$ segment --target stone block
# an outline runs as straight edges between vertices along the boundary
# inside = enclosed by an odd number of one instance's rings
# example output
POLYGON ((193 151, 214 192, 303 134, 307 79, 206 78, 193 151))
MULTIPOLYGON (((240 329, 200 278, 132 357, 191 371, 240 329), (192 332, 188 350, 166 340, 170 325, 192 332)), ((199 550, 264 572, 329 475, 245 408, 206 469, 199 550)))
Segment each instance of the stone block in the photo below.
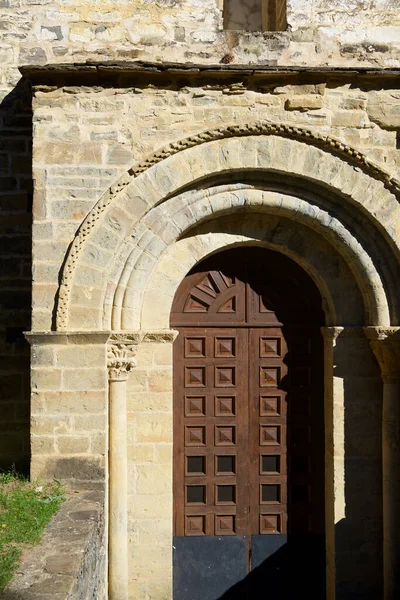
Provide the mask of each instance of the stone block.
POLYGON ((65 369, 63 373, 63 390, 69 391, 74 390, 80 390, 84 391, 89 390, 104 390, 107 385, 107 376, 105 366, 103 369, 99 368, 73 369, 65 369))
POLYGON ((302 96, 294 96, 286 100, 285 105, 285 109, 289 111, 300 111, 317 110, 323 108, 324 104, 322 97, 317 95, 306 95, 302 96))
POLYGON ((101 367, 105 368, 105 346, 100 346, 94 345, 90 346, 82 345, 77 346, 75 345, 70 345, 72 346, 63 348, 55 347, 56 361, 59 366, 68 368, 77 367, 83 368, 88 367, 88 368, 101 367))
POLYGON ((82 390, 78 392, 60 392, 56 393, 44 392, 35 394, 35 403, 41 406, 44 404, 46 413, 51 414, 78 414, 93 415, 104 414, 106 405, 106 390, 100 391, 82 390))
POLYGON ((127 400, 127 411, 131 414, 152 412, 156 413, 161 412, 172 412, 172 392, 158 393, 152 393, 140 391, 129 393, 127 400))
POLYGON ((369 126, 369 121, 367 113, 363 111, 353 110, 355 111, 339 111, 335 112, 332 116, 332 126, 337 127, 364 128, 369 126))
POLYGON ((150 463, 154 461, 155 445, 153 444, 134 444, 132 445, 128 445, 127 453, 128 459, 132 465, 136 464, 145 463, 150 463))
POLYGON ((136 492, 140 495, 151 495, 168 494, 171 489, 172 483, 172 464, 169 469, 164 465, 160 466, 153 464, 151 465, 145 465, 141 466, 139 465, 135 467, 136 475, 136 492))
POLYGON ((33 417, 31 420, 31 430, 34 435, 39 436, 49 434, 56 435, 69 433, 72 429, 71 424, 71 418, 67 415, 59 415, 61 416, 53 417, 44 416, 40 417, 33 417))
POLYGON ((55 445, 55 440, 54 436, 41 436, 31 435, 31 451, 33 455, 48 454, 56 454, 55 445))
POLYGON ((60 454, 80 454, 89 452, 90 445, 90 441, 89 437, 75 436, 57 436, 56 441, 56 445, 60 454))
POLYGON ((164 369, 153 369, 149 371, 149 388, 150 392, 169 392, 172 388, 172 368, 166 368, 164 369))
POLYGON ((379 92, 372 91, 368 94, 368 104, 367 109, 368 115, 371 121, 377 124, 384 129, 395 130, 400 128, 400 92, 395 90, 379 92))
POLYGON ((59 390, 61 386, 61 382, 62 370, 54 368, 42 368, 34 367, 31 371, 31 381, 32 389, 40 391, 47 390, 59 390))
POLYGON ((148 414, 144 413, 136 414, 136 426, 135 424, 136 438, 136 442, 151 442, 155 443, 172 442, 172 415, 163 413, 152 413, 148 414))

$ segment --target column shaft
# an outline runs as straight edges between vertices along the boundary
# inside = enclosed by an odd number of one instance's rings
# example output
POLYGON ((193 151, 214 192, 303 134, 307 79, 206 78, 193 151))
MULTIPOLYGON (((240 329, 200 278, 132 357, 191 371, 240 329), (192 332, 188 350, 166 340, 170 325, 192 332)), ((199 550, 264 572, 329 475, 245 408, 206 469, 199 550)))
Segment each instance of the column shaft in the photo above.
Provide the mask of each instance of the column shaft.
POLYGON ((127 510, 127 435, 126 412, 126 380, 111 380, 109 384, 110 413, 109 450, 109 548, 109 600, 127 600, 128 596, 128 538, 127 527, 128 523, 127 510))

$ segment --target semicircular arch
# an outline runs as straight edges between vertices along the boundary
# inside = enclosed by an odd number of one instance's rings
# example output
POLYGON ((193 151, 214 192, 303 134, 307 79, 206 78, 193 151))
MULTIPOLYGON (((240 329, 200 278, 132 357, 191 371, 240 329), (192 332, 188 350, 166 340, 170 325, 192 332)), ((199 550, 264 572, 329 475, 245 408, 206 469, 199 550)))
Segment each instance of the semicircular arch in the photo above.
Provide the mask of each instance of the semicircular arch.
MULTIPOLYGON (((303 178, 311 184, 317 182, 356 207, 374 225, 394 254, 398 253, 397 236, 400 220, 400 211, 396 197, 396 182, 365 159, 361 160, 356 150, 353 157, 346 153, 346 159, 339 157, 341 151, 336 144, 336 151, 322 149, 322 137, 316 143, 313 137, 303 136, 300 142, 287 131, 288 138, 280 137, 271 131, 268 135, 259 131, 252 135, 251 129, 239 136, 223 137, 210 141, 203 139, 200 146, 192 146, 181 149, 176 145, 174 152, 163 159, 159 155, 156 163, 135 171, 131 171, 104 196, 85 221, 72 245, 65 263, 59 294, 57 310, 57 329, 69 328, 74 321, 79 321, 78 310, 72 316, 71 305, 79 296, 73 287, 84 284, 89 267, 85 258, 85 248, 94 246, 108 253, 107 260, 98 259, 101 264, 95 265, 94 286, 98 297, 107 284, 109 269, 114 257, 118 256, 126 238, 137 224, 156 206, 161 205, 180 190, 214 174, 244 169, 256 172, 290 173, 303 178), (101 238, 108 234, 108 248, 104 248, 101 238)), ((330 145, 325 137, 326 147, 330 145)))

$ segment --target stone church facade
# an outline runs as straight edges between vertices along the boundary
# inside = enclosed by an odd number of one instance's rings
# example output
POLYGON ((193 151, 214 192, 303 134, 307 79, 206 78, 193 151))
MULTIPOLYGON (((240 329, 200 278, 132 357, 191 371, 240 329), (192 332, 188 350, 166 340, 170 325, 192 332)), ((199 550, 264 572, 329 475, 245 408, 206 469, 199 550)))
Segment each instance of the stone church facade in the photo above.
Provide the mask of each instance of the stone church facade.
MULTIPOLYGON (((400 271, 400 13, 397 0, 356 1, 248 0, 134 0, 117 3, 76 1, 4 0, 0 5, 2 76, 1 182, 4 188, 2 355, 2 465, 30 461, 31 477, 61 479, 68 485, 104 489, 108 533, 109 597, 113 600, 170 600, 180 558, 173 563, 174 538, 199 539, 279 538, 289 532, 293 500, 284 500, 295 472, 278 470, 272 479, 261 473, 256 529, 236 529, 244 518, 236 495, 209 506, 209 498, 190 496, 218 484, 218 475, 190 480, 190 467, 184 472, 184 457, 228 456, 246 462, 246 450, 226 430, 242 427, 234 409, 222 422, 202 409, 201 398, 230 399, 237 382, 204 383, 193 370, 241 368, 234 351, 222 362, 195 362, 207 356, 201 345, 211 330, 224 339, 239 344, 243 330, 262 330, 265 339, 284 345, 286 321, 278 303, 263 301, 252 325, 225 316, 239 311, 233 301, 211 315, 203 295, 219 296, 218 277, 229 289, 235 282, 235 252, 255 249, 261 278, 243 298, 257 290, 269 261, 280 265, 280 275, 270 275, 278 287, 287 275, 288 296, 293 295, 296 326, 309 327, 301 299, 307 288, 318 297, 312 325, 321 337, 321 360, 309 381, 324 380, 313 401, 324 407, 321 419, 310 425, 310 439, 322 431, 320 446, 309 452, 322 457, 320 477, 312 465, 307 474, 323 494, 317 504, 323 515, 323 562, 314 568, 323 573, 325 598, 397 598, 400 590, 400 444, 400 312, 398 286, 400 271), (219 273, 210 285, 179 303, 185 288, 204 264, 204 273, 219 273), (183 426, 178 415, 180 393, 198 412, 200 420, 185 411, 183 426), (32 257, 27 246, 30 238, 29 197, 33 191, 32 257), (217 263, 221 255, 231 257, 225 271, 217 263), (23 329, 30 346, 30 361, 20 333, 23 329), (180 447, 180 426, 188 434, 180 447), (180 339, 188 343, 179 355, 180 339), (30 445, 27 432, 30 405, 30 445)), ((299 422, 278 421, 278 412, 256 422, 261 461, 275 455, 291 464, 290 438, 299 422), (274 427, 276 448, 265 454, 274 427)), ((263 381, 259 389, 272 388, 283 404, 285 386, 263 381)), ((174 600, 194 600, 198 591, 183 592, 176 583, 174 600)), ((233 467, 224 489, 242 485, 233 467)), ((316 508, 310 500, 304 519, 311 522, 316 508)), ((260 374, 278 362, 259 363, 260 374)), ((291 368, 283 353, 279 369, 291 368)))

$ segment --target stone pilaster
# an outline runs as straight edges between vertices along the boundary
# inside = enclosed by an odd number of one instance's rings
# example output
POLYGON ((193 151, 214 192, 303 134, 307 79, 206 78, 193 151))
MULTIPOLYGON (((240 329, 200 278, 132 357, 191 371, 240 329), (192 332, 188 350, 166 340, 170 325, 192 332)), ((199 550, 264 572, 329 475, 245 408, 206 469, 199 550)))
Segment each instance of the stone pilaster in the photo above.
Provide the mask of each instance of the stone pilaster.
POLYGON ((383 383, 382 430, 382 471, 383 493, 383 549, 384 571, 384 600, 394 600, 398 598, 400 593, 400 572, 399 568, 400 554, 400 404, 400 327, 365 327, 366 337, 370 340, 370 344, 380 366, 383 383))

